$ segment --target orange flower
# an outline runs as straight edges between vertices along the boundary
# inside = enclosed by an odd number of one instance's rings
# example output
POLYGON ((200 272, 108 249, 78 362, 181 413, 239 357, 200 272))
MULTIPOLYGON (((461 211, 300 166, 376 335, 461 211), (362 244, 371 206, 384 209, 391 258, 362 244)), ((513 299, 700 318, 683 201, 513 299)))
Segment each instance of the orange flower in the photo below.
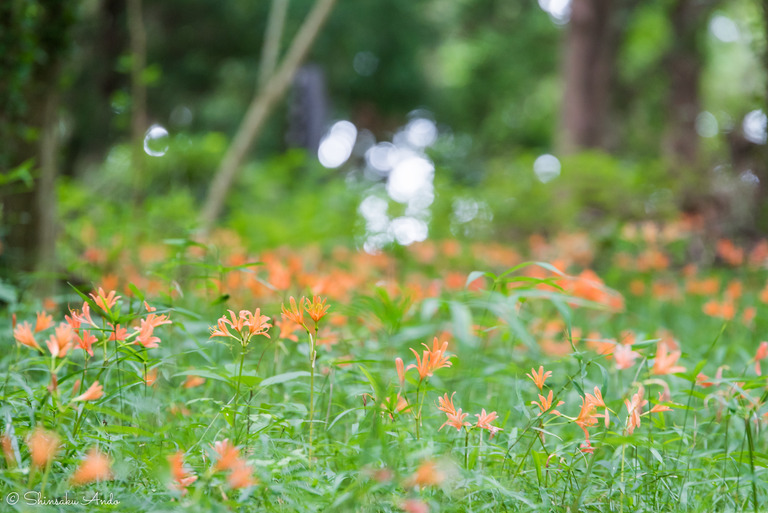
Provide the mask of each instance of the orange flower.
POLYGON ((217 461, 213 467, 214 471, 232 469, 242 464, 239 458, 239 450, 234 446, 231 443, 228 439, 223 439, 225 440, 215 442, 213 446, 214 450, 218 457, 217 461))
POLYGON ((659 391, 658 403, 650 409, 649 413, 657 413, 666 411, 670 411, 673 409, 666 405, 660 403, 664 403, 664 393, 659 391))
POLYGON ((18 343, 38 350, 42 352, 42 349, 35 339, 30 324, 26 321, 19 324, 13 329, 14 338, 18 343))
POLYGON ((13 443, 11 437, 7 434, 3 434, 0 438, 0 445, 8 467, 9 468, 15 467, 17 463, 15 455, 13 448, 13 443))
POLYGON ((481 414, 474 415, 479 418, 478 419, 475 427, 486 429, 490 432, 490 438, 492 438, 497 432, 503 430, 500 428, 489 424, 494 421, 498 417, 495 411, 490 413, 486 413, 485 409, 482 409, 481 414))
POLYGON ((296 324, 303 327, 304 329, 308 331, 308 329, 305 324, 303 316, 304 312, 304 305, 307 300, 305 297, 302 297, 297 304, 293 296, 289 298, 291 310, 286 309, 284 304, 281 305, 282 315, 283 319, 288 319, 292 321, 296 324))
POLYGON ((37 313, 35 328, 35 333, 42 331, 49 328, 53 325, 53 320, 52 316, 48 315, 46 312, 42 311, 37 313))
POLYGON ((206 379, 201 377, 192 375, 188 375, 183 386, 187 389, 194 388, 200 386, 205 383, 206 379))
POLYGON ((680 372, 685 372, 686 368, 681 366, 675 365, 680 357, 681 355, 681 351, 668 352, 668 347, 665 341, 661 340, 657 345, 657 352, 656 357, 652 371, 653 374, 661 375, 668 374, 672 374, 680 372))
POLYGON ((58 449, 60 439, 56 433, 38 427, 29 437, 28 442, 32 464, 39 468, 45 467, 52 461, 58 449))
POLYGON ((152 368, 145 373, 144 380, 146 386, 153 386, 155 383, 157 379, 158 373, 157 368, 152 368))
POLYGON ((632 434, 635 428, 639 427, 641 423, 642 408, 649 402, 643 397, 644 392, 644 388, 640 385, 637 393, 632 396, 630 401, 625 399, 625 404, 628 410, 627 425, 627 433, 632 434))
POLYGON ((74 402, 77 401, 86 401, 97 400, 103 396, 103 387, 96 380, 84 393, 71 400, 74 402))
POLYGON ((526 374, 536 385, 540 391, 543 391, 543 387, 546 379, 552 375, 551 371, 544 372, 543 365, 539 367, 538 375, 532 367, 531 374, 526 374))
POLYGON ((427 486, 433 486, 440 485, 445 479, 445 473, 440 470, 435 462, 431 460, 426 460, 419 466, 414 474, 407 482, 409 486, 418 486, 422 487, 427 486))
POLYGON ((108 323, 108 326, 112 327, 112 332, 109 337, 107 341, 117 341, 124 342, 128 336, 128 332, 126 328, 120 326, 119 324, 115 325, 108 323))
POLYGON ((94 448, 89 451, 86 457, 72 476, 71 481, 74 485, 81 485, 96 481, 108 480, 112 478, 112 474, 110 468, 111 464, 109 458, 105 454, 101 453, 98 449, 94 448))
POLYGON ((400 509, 401 509, 407 513, 429 513, 429 507, 426 503, 419 499, 406 499, 399 505, 400 509))
POLYGON ((401 390, 404 387, 405 377, 404 363, 402 358, 397 357, 395 361, 396 363, 396 368, 399 381, 401 390))
POLYGON ((253 477, 253 469, 250 465, 241 464, 232 470, 228 478, 228 483, 231 489, 235 489, 244 488, 255 485, 257 482, 253 477))
POLYGON ((98 287, 98 294, 90 293, 90 296, 96 304, 98 306, 106 312, 110 312, 112 307, 113 307, 121 297, 116 295, 116 291, 112 290, 108 294, 102 289, 104 288, 98 287))
POLYGON ((275 321, 275 327, 280 329, 279 333, 278 338, 290 340, 296 342, 298 341, 298 336, 294 333, 300 326, 291 320, 286 318, 284 318, 275 321))
POLYGON ((186 488, 197 480, 198 476, 184 468, 184 453, 181 451, 167 457, 170 467, 173 482, 170 487, 179 491, 184 495, 186 494, 186 488))
POLYGON ((139 343, 147 349, 159 347, 160 339, 152 334, 155 327, 151 321, 147 321, 147 319, 141 319, 136 340, 139 343))
POLYGON ((761 371, 760 360, 765 359, 768 355, 768 342, 764 341, 760 343, 760 344, 754 358, 755 362, 755 371, 758 376, 762 376, 761 371))
POLYGON ((425 348, 420 359, 418 353, 412 348, 410 349, 415 355, 417 360, 417 364, 412 364, 407 367, 406 371, 412 368, 416 368, 419 374, 421 380, 433 375, 434 371, 440 368, 449 367, 452 365, 445 353, 447 349, 447 341, 443 342, 442 346, 438 347, 438 340, 436 336, 433 341, 433 348, 431 351, 426 344, 422 344, 425 348))
POLYGON ((73 344, 74 331, 70 325, 66 323, 60 323, 60 325, 56 327, 55 334, 51 335, 47 341, 46 339, 46 344, 53 357, 64 358, 73 344))
POLYGON ((626 369, 630 368, 634 365, 635 361, 639 354, 631 349, 631 347, 624 344, 617 344, 614 349, 613 355, 617 369, 626 369))
POLYGON ((456 392, 454 392, 449 399, 447 393, 444 397, 438 398, 439 404, 438 409, 447 414, 447 421, 437 430, 441 430, 444 426, 449 425, 456 428, 458 432, 465 426, 471 426, 471 423, 463 421, 469 414, 463 413, 460 407, 457 411, 453 404, 453 397, 456 392))
POLYGON ((316 324, 325 316, 327 311, 330 307, 330 305, 325 305, 327 299, 322 299, 318 296, 314 296, 311 302, 307 299, 304 303, 304 308, 316 324))
POLYGON ((270 317, 261 315, 259 307, 257 308, 252 315, 249 311, 241 311, 240 316, 245 318, 243 325, 248 328, 249 336, 250 337, 258 335, 262 335, 268 338, 271 338, 267 331, 273 326, 269 323, 270 317))
MULTIPOLYGON (((552 407, 553 395, 553 391, 551 390, 546 398, 541 395, 538 395, 540 402, 531 401, 531 404, 539 407, 541 411, 540 411, 539 415, 541 415, 552 407)), ((552 414, 560 416, 562 414, 557 410, 550 410, 552 414)), ((559 401, 556 407, 565 404, 563 401, 559 401)))
POLYGON ((98 339, 87 330, 83 330, 81 335, 79 335, 75 332, 74 336, 80 348, 87 352, 90 357, 94 356, 92 346, 98 339))

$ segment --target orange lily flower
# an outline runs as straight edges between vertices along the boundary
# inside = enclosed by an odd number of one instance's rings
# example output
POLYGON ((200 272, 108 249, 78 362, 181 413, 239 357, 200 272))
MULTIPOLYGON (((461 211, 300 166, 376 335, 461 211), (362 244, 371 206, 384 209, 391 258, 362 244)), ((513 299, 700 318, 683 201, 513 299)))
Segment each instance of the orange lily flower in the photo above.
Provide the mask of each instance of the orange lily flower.
POLYGON ((452 365, 445 353, 448 343, 446 340, 439 348, 437 336, 433 341, 433 348, 431 351, 426 344, 422 344, 425 348, 420 359, 418 353, 412 348, 410 349, 415 355, 417 360, 417 364, 412 364, 407 367, 406 371, 412 368, 416 368, 419 373, 420 379, 422 380, 429 376, 432 376, 434 371, 440 368, 449 367, 452 365))
POLYGON ((228 478, 228 483, 231 489, 235 489, 244 488, 255 485, 257 482, 253 477, 254 469, 250 466, 242 463, 232 470, 228 478))
POLYGON ((74 402, 77 401, 86 401, 97 400, 103 396, 103 388, 98 381, 94 381, 94 383, 82 394, 71 400, 74 402))
POLYGON ((632 350, 630 346, 623 344, 618 344, 614 347, 613 356, 617 368, 618 370, 631 368, 634 364, 636 359, 640 356, 637 352, 632 350))
POLYGON ((109 457, 95 448, 89 451, 86 457, 72 476, 71 481, 74 485, 80 485, 90 483, 96 481, 108 480, 112 478, 112 474, 110 469, 111 463, 109 457))
POLYGON ((170 486, 179 491, 184 495, 185 495, 187 491, 186 488, 197 480, 198 476, 184 468, 184 454, 181 450, 167 458, 170 465, 171 474, 174 482, 170 486))
POLYGON ((664 403, 664 393, 659 391, 659 396, 658 398, 659 404, 654 405, 649 411, 648 413, 657 413, 666 411, 670 411, 673 409, 666 405, 660 403, 664 403))
POLYGON ((668 346, 663 340, 658 343, 656 358, 652 371, 653 374, 661 375, 668 374, 672 374, 680 372, 685 372, 686 368, 681 366, 675 365, 680 357, 681 355, 681 351, 668 352, 668 346))
POLYGON ((494 421, 498 417, 495 411, 487 414, 483 408, 480 414, 475 414, 478 419, 475 427, 486 429, 490 432, 490 438, 491 438, 500 431, 502 431, 502 429, 496 426, 492 426, 490 423, 494 421))
POLYGON ((218 457, 218 459, 214 466, 214 471, 222 470, 233 469, 241 464, 239 457, 239 450, 234 446, 231 443, 228 439, 223 439, 225 440, 215 442, 213 447, 218 457))
POLYGON ((440 470, 435 462, 431 460, 426 460, 419 466, 412 477, 407 482, 408 486, 420 486, 420 487, 440 485, 445 479, 445 473, 440 470))
POLYGON ((405 376, 404 364, 403 359, 398 357, 395 361, 396 363, 396 368, 399 381, 401 390, 404 386, 405 376))
POLYGON ((765 359, 768 355, 768 342, 764 341, 760 343, 760 344, 754 358, 755 362, 755 371, 758 376, 762 376, 761 371, 760 360, 765 359))
POLYGON ((306 330, 309 331, 304 322, 304 306, 306 299, 305 297, 301 297, 297 305, 296 301, 292 295, 289 299, 291 310, 286 309, 285 304, 281 304, 282 316, 285 319, 289 319, 306 330))
POLYGON ((64 358, 71 347, 72 347, 73 343, 74 332, 70 325, 66 323, 61 323, 55 330, 55 334, 51 335, 46 344, 53 357, 64 358))
POLYGON ((47 466, 54 458, 59 446, 60 437, 55 433, 39 427, 29 436, 28 443, 31 459, 33 466, 40 468, 47 466))
POLYGON ((42 349, 35 339, 30 324, 25 321, 16 326, 13 331, 14 339, 21 344, 38 350, 42 352, 42 349))
MULTIPOLYGON (((540 411, 539 415, 541 415, 552 407, 553 395, 553 391, 551 390, 546 398, 541 395, 538 395, 540 402, 531 401, 531 404, 539 407, 541 411, 540 411)), ((561 414, 558 410, 554 409, 550 412, 555 415, 560 416, 561 414)), ((563 401, 559 401, 555 407, 565 404, 563 401)))
POLYGON ((98 294, 92 293, 89 294, 95 303, 106 312, 110 312, 112 308, 122 296, 117 296, 116 291, 112 290, 108 294, 102 289, 104 288, 98 287, 98 294))
POLYGON ((637 393, 632 396, 630 400, 625 399, 625 404, 628 410, 627 425, 627 433, 632 434, 635 428, 639 427, 641 424, 641 413, 642 407, 646 405, 649 402, 643 397, 644 389, 642 385, 640 385, 637 393))
POLYGON ((46 312, 42 311, 37 313, 35 328, 35 333, 42 331, 49 328, 53 325, 53 320, 52 316, 48 315, 46 312))
POLYGON ((526 374, 536 385, 540 391, 543 391, 543 387, 546 379, 552 375, 551 371, 544 372, 543 366, 539 366, 538 374, 532 367, 531 374, 526 374))
POLYGON ((307 299, 304 303, 304 308, 309 315, 316 324, 325 316, 327 311, 330 307, 330 305, 325 305, 327 299, 322 299, 318 296, 314 296, 311 302, 307 299))
POLYGON ((471 423, 463 421, 468 415, 468 413, 462 413, 462 409, 460 407, 457 411, 453 404, 453 397, 456 392, 454 392, 449 399, 446 393, 444 397, 438 398, 439 404, 438 409, 446 413, 447 419, 445 423, 441 425, 438 431, 447 425, 454 427, 459 431, 465 426, 471 426, 471 423))

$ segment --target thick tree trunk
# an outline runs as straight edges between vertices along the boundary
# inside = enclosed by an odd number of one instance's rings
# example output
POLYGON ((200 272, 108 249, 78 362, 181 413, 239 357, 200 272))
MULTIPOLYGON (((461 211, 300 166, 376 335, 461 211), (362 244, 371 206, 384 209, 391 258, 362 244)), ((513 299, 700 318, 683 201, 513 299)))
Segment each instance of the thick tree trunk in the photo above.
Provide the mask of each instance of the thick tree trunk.
POLYGON ((670 14, 670 18, 673 34, 673 44, 666 60, 669 83, 667 106, 668 117, 667 128, 662 147, 664 153, 668 156, 675 167, 691 167, 696 165, 698 158, 699 136, 696 130, 696 119, 701 110, 700 82, 703 58, 701 35, 707 29, 706 18, 716 2, 704 2, 697 0, 678 0, 674 5, 670 14))
POLYGON ((141 0, 127 0, 126 11, 131 53, 131 127, 132 165, 135 200, 139 197, 144 177, 144 164, 143 141, 147 125, 146 100, 146 87, 143 76, 146 63, 146 31, 144 26, 141 0))
POLYGON ((617 0, 572 0, 571 17, 566 38, 564 69, 565 90, 563 100, 559 147, 562 151, 570 152, 583 148, 605 148, 609 146, 609 118, 613 83, 615 78, 617 49, 623 31, 618 19, 621 6, 617 0))

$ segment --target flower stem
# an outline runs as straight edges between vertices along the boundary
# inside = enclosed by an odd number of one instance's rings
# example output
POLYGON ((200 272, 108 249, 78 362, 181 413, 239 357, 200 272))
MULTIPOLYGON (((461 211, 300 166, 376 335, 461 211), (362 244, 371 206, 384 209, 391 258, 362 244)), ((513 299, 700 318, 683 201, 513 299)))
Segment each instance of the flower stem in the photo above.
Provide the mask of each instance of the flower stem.
MULTIPOLYGON (((310 343, 309 353, 310 359, 310 388, 309 421, 309 465, 312 469, 313 438, 314 403, 314 390, 315 352, 315 342, 311 333, 308 332, 310 343)), ((317 333, 317 327, 315 330, 315 337, 317 333)))
POLYGON ((244 362, 245 352, 245 346, 241 345, 240 363, 239 367, 235 398, 234 402, 233 421, 233 425, 235 436, 236 445, 239 442, 239 434, 237 430, 237 420, 238 406, 242 374, 244 362))

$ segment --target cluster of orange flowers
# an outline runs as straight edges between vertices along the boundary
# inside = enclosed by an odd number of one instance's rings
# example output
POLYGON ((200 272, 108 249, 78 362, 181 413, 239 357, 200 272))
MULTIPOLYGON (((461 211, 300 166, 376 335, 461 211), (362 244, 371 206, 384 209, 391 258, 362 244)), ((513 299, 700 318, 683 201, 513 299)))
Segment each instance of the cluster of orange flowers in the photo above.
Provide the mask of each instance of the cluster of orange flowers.
MULTIPOLYGON (((254 476, 254 468, 241 458, 239 450, 227 439, 215 442, 212 447, 216 460, 205 476, 207 481, 218 472, 228 472, 227 483, 230 489, 236 489, 247 488, 258 483, 254 476)), ((172 479, 170 487, 185 495, 189 486, 197 481, 199 477, 184 464, 184 454, 181 450, 167 457, 172 479)))
POLYGON ((446 422, 437 430, 440 430, 447 425, 454 427, 459 431, 464 427, 485 429, 489 431, 491 439, 502 429, 490 423, 499 417, 496 412, 486 413, 486 409, 482 409, 480 414, 475 414, 477 420, 474 426, 469 422, 463 421, 469 414, 463 413, 461 408, 456 410, 453 403, 453 398, 456 393, 454 391, 449 399, 447 393, 442 397, 438 398, 438 410, 443 411, 447 417, 446 422))
MULTIPOLYGON (((99 481, 112 479, 111 464, 111 459, 97 448, 91 448, 70 477, 70 481, 73 485, 77 486, 99 481)), ((47 468, 54 460, 61 444, 61 438, 54 432, 38 427, 27 438, 31 466, 38 469, 47 468)), ((10 435, 6 434, 0 437, 0 445, 8 467, 13 469, 18 463, 13 448, 13 441, 10 435)))

